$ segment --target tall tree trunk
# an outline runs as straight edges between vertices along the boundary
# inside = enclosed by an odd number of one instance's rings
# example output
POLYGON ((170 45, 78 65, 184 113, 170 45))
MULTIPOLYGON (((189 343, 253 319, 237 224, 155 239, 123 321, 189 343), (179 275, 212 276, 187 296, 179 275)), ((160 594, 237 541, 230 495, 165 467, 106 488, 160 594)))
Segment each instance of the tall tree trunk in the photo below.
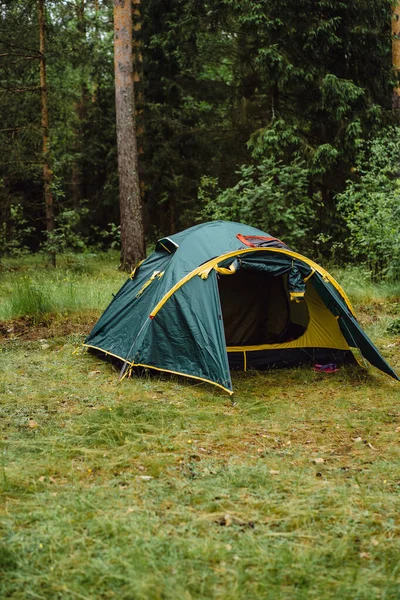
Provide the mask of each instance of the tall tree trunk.
MULTIPOLYGON (((142 118, 144 101, 143 93, 143 89, 140 84, 143 78, 143 71, 141 47, 141 37, 142 21, 140 8, 141 0, 133 0, 133 74, 135 98, 135 114, 136 134, 138 153, 138 172, 142 205, 145 194, 145 184, 143 175, 143 171, 140 159, 144 152, 143 145, 144 127, 142 118)), ((145 224, 145 215, 142 216, 145 224)))
POLYGON ((145 246, 141 198, 138 171, 138 156, 135 123, 135 109, 133 67, 132 30, 132 0, 114 0, 114 53, 117 137, 121 231, 121 269, 130 270, 138 261, 143 259, 145 255, 145 246))
POLYGON ((76 117, 76 122, 74 128, 74 138, 73 145, 74 157, 71 170, 71 201, 73 209, 77 210, 81 207, 82 197, 84 197, 82 169, 82 164, 84 148, 83 130, 86 113, 87 95, 86 85, 81 84, 80 97, 74 105, 76 117))
MULTIPOLYGON (((393 6, 392 25, 392 64, 398 81, 400 74, 400 3, 399 1, 393 6)), ((393 90, 392 103, 393 111, 394 109, 400 118, 400 86, 398 82, 393 90)))
MULTIPOLYGON (((45 42, 45 11, 44 0, 38 0, 39 26, 40 54, 40 78, 41 100, 41 110, 42 116, 41 120, 42 132, 43 176, 44 191, 46 218, 46 232, 51 233, 55 227, 53 196, 51 186, 53 173, 50 167, 49 119, 48 113, 46 67, 45 42)), ((55 252, 50 252, 51 261, 54 267, 56 263, 55 252)))
MULTIPOLYGON (((71 199, 73 209, 77 210, 80 208, 82 199, 82 167, 81 167, 83 151, 83 126, 86 110, 86 100, 87 102, 86 86, 81 72, 79 78, 79 99, 75 102, 74 107, 76 116, 76 120, 74 128, 74 138, 73 149, 75 156, 72 164, 71 175, 71 199)), ((78 39, 78 49, 83 48, 85 44, 86 40, 85 7, 85 0, 78 0, 76 7, 78 39)))
MULTIPOLYGON (((94 0, 95 18, 94 30, 95 30, 94 58, 96 61, 98 51, 99 35, 98 27, 99 11, 99 0, 94 0)), ((99 86, 97 76, 97 71, 93 74, 92 89, 92 103, 97 103, 97 98, 98 88, 99 86)))

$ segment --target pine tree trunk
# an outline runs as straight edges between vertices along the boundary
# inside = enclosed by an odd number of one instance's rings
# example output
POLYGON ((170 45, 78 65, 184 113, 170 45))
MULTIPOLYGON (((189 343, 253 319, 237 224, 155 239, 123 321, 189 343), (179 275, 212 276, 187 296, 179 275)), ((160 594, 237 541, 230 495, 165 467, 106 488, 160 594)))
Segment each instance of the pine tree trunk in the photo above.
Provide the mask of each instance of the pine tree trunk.
MULTIPOLYGON (((95 33, 94 56, 97 58, 99 38, 98 24, 99 14, 99 0, 94 0, 95 18, 95 22, 94 27, 95 33)), ((92 90, 92 103, 97 103, 97 96, 99 84, 98 83, 97 72, 93 73, 92 90)))
MULTIPOLYGON (((395 74, 398 80, 400 75, 400 2, 397 2, 393 8, 392 23, 392 63, 395 74)), ((393 110, 400 116, 400 86, 398 82, 393 90, 392 103, 393 110)))
MULTIPOLYGON (((71 201, 73 209, 77 210, 81 207, 82 195, 82 173, 83 137, 83 125, 85 117, 87 97, 86 86, 81 75, 79 86, 80 88, 79 99, 74 105, 76 120, 74 128, 74 141, 73 145, 74 157, 71 170, 71 201)), ((83 48, 85 44, 86 40, 85 7, 85 0, 79 0, 76 6, 77 22, 77 29, 79 36, 79 44, 78 48, 83 48)))
POLYGON ((135 123, 135 112, 132 35, 132 0, 114 0, 114 53, 117 137, 121 234, 121 269, 130 270, 138 261, 143 259, 145 255, 145 246, 141 198, 138 171, 138 156, 135 123))
MULTIPOLYGON (((135 101, 135 113, 136 135, 136 140, 138 152, 138 173, 142 206, 145 192, 145 185, 142 167, 140 159, 144 152, 143 147, 143 141, 144 131, 143 118, 138 124, 138 119, 143 112, 144 99, 143 96, 143 89, 140 84, 143 78, 141 43, 141 37, 142 21, 140 8, 141 0, 133 0, 133 74, 135 101)), ((145 224, 145 215, 142 216, 145 224)))
MULTIPOLYGON (((41 110, 42 116, 41 120, 42 132, 42 148, 43 170, 43 178, 46 218, 46 232, 51 233, 55 227, 53 196, 51 186, 53 173, 50 167, 50 162, 49 123, 47 93, 46 65, 45 44, 45 11, 44 0, 38 0, 39 31, 40 49, 40 78, 41 100, 41 110)), ((54 267, 56 264, 56 259, 55 252, 50 252, 50 258, 54 267)))

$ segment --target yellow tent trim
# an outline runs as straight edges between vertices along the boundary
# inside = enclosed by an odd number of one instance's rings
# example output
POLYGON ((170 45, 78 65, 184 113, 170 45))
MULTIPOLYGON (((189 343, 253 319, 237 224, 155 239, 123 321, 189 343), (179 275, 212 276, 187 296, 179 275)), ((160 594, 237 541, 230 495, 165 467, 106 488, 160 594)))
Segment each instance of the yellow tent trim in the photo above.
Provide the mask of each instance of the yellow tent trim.
POLYGON ((148 281, 144 283, 144 284, 137 294, 136 294, 135 298, 139 298, 140 296, 144 291, 156 278, 160 279, 163 276, 164 272, 158 271, 154 271, 152 275, 148 281))
POLYGON ((83 346, 88 348, 92 348, 96 350, 98 350, 104 353, 114 357, 123 361, 132 366, 133 366, 133 364, 122 357, 118 355, 112 353, 96 346, 84 343, 83 346))
POLYGON ((150 365, 139 363, 133 363, 121 357, 103 349, 89 344, 84 344, 82 345, 88 348, 92 348, 119 359, 128 364, 132 367, 141 367, 153 369, 159 371, 186 377, 197 380, 214 385, 229 393, 231 395, 233 395, 233 391, 214 381, 185 373, 175 371, 167 369, 157 367, 150 365))
POLYGON ((153 369, 159 371, 182 376, 190 378, 214 385, 229 393, 231 396, 233 393, 233 391, 214 381, 185 373, 179 372, 172 370, 157 367, 150 365, 139 363, 133 363, 132 366, 137 367, 141 367, 153 369))
POLYGON ((135 276, 137 270, 144 261, 146 259, 142 259, 144 260, 139 261, 132 271, 129 277, 131 279, 133 279, 135 276))
POLYGON ((161 241, 157 242, 169 253, 171 254, 172 253, 164 244, 163 245, 161 241))
POLYGON ((350 311, 356 316, 350 301, 346 294, 337 281, 323 268, 313 261, 295 252, 288 250, 276 248, 248 248, 229 252, 212 259, 208 262, 204 263, 189 273, 174 285, 164 296, 153 309, 149 316, 153 318, 172 295, 190 279, 199 274, 209 271, 220 262, 228 258, 256 252, 273 252, 285 254, 298 259, 307 264, 333 285, 339 292, 344 299, 350 311))
POLYGON ((215 266, 214 269, 220 274, 226 275, 230 275, 236 273, 236 269, 237 270, 233 262, 228 268, 227 268, 215 266))
POLYGON ((301 299, 304 298, 305 292, 289 292, 291 302, 292 301, 300 302, 301 299))
POLYGON ((313 275, 314 275, 315 271, 313 268, 311 272, 311 273, 303 280, 305 284, 313 275))
POLYGON ((209 275, 213 268, 213 266, 212 266, 202 271, 201 270, 198 274, 203 280, 207 279, 209 275))

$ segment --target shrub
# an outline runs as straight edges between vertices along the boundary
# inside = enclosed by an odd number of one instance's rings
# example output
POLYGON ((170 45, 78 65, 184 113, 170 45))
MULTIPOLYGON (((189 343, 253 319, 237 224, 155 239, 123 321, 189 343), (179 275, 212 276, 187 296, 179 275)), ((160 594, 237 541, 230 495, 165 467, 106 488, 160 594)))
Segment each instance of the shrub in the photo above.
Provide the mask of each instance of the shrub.
POLYGON ((46 239, 42 246, 42 250, 49 253, 59 254, 69 250, 71 250, 83 252, 86 248, 86 240, 78 233, 76 229, 83 214, 87 214, 87 208, 82 208, 78 210, 71 209, 62 211, 58 216, 56 220, 56 228, 52 231, 46 231, 46 239))
POLYGON ((392 321, 387 328, 387 332, 391 334, 396 335, 400 334, 400 318, 397 318, 392 321))
POLYGON ((217 180, 210 178, 203 178, 198 198, 205 204, 201 215, 208 220, 221 219, 237 221, 257 226, 273 235, 281 237, 286 243, 295 245, 298 249, 300 240, 305 238, 313 223, 315 217, 312 200, 308 195, 308 170, 302 160, 296 159, 286 165, 282 161, 270 157, 262 159, 261 164, 242 166, 238 173, 240 181, 233 187, 222 191, 218 189, 217 180))
POLYGON ((337 208, 345 219, 350 234, 346 240, 351 256, 367 266, 375 277, 400 278, 400 127, 390 127, 378 137, 362 146, 354 170, 356 177, 354 181, 349 181, 346 190, 337 196, 337 208))
POLYGON ((34 228, 28 225, 28 220, 25 218, 23 206, 18 201, 10 206, 8 223, 3 222, 0 229, 0 255, 19 256, 28 252, 28 248, 26 245, 26 240, 34 230, 34 228))

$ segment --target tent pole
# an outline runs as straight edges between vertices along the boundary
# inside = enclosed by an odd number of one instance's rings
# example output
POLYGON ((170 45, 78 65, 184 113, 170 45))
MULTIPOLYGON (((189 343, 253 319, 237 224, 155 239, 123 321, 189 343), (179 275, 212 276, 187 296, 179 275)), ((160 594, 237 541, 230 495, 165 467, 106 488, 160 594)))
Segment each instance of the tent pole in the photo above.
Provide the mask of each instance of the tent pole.
POLYGON ((120 381, 123 379, 128 365, 131 365, 128 361, 128 357, 130 356, 136 342, 139 336, 142 332, 146 324, 146 323, 151 322, 150 318, 149 320, 146 319, 138 333, 135 338, 127 354, 124 362, 120 371, 119 380, 120 381))

